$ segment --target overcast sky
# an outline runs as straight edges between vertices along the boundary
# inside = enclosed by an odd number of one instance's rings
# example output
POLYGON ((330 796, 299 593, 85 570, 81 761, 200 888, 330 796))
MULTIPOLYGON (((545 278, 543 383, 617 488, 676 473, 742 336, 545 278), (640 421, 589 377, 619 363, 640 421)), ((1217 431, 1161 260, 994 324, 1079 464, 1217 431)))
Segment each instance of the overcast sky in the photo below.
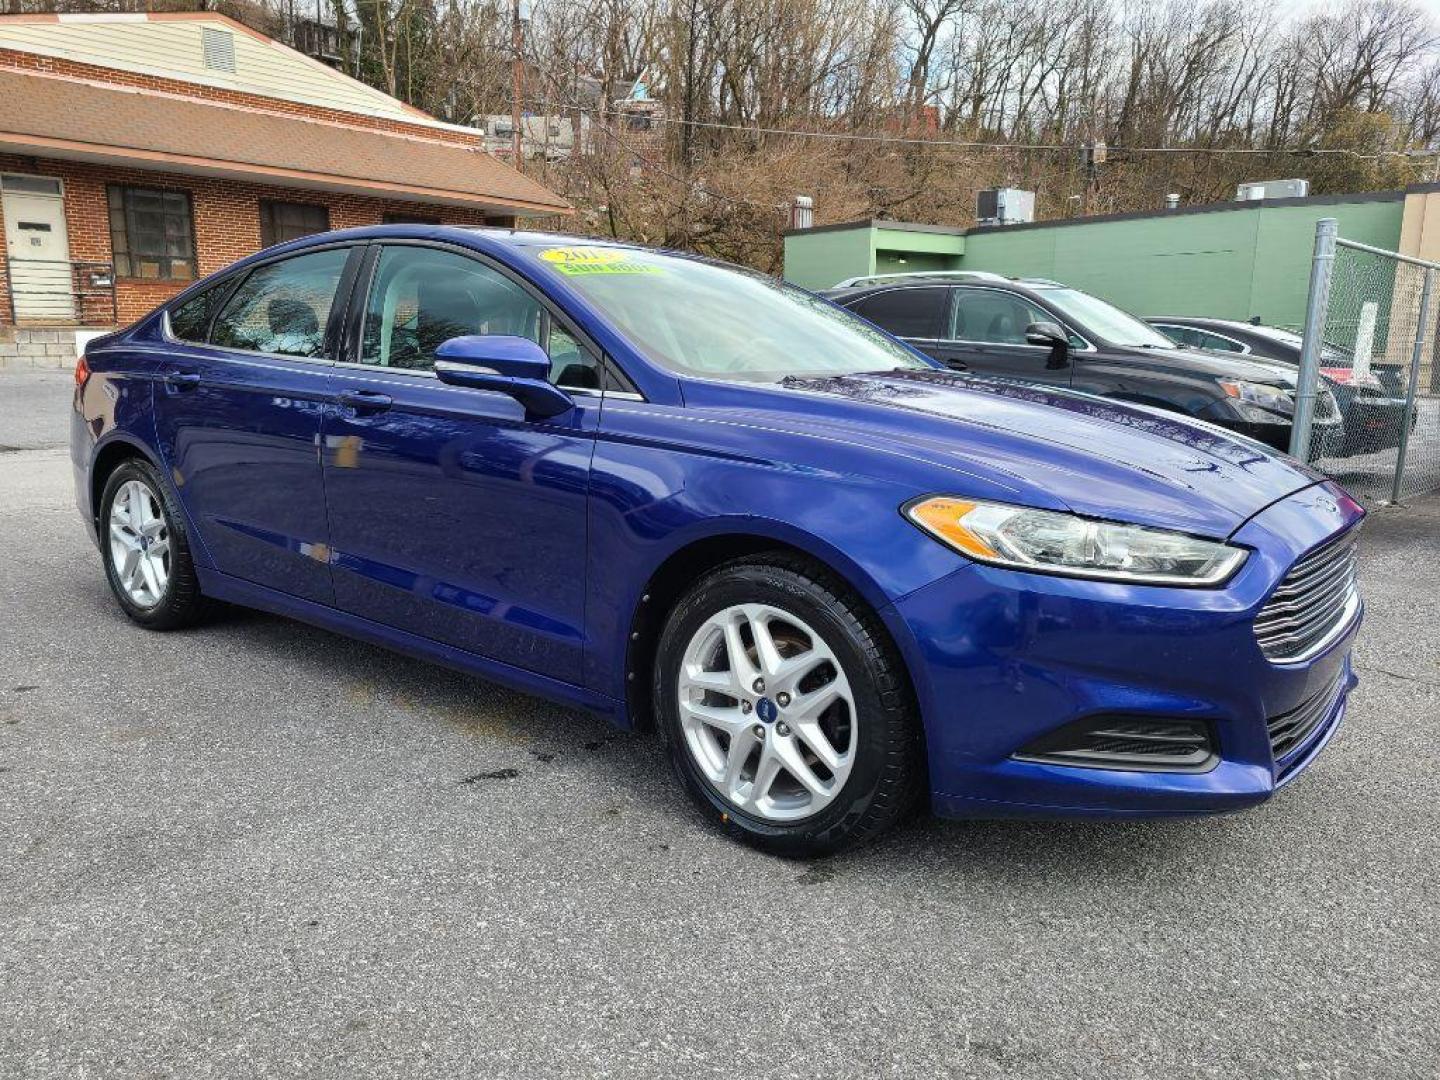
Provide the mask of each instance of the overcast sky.
MULTIPOLYGON (((1336 6, 1333 2, 1328 4, 1321 0, 1280 0, 1281 10, 1301 14, 1322 6, 1336 6)), ((1440 22, 1440 0, 1413 0, 1416 5, 1428 11, 1436 20, 1440 22)))

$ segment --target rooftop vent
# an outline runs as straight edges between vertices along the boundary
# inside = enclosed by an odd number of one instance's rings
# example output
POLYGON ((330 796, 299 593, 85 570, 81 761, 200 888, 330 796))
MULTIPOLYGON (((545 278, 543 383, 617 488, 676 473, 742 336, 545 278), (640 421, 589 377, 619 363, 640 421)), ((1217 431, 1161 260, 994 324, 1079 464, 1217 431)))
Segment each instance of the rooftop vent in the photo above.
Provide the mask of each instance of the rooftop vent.
POLYGON ((233 35, 228 31, 207 27, 202 27, 202 40, 203 64, 206 69, 233 73, 237 70, 233 35))
POLYGON ((1020 224, 1034 221, 1035 192, 1014 188, 980 189, 976 196, 976 216, 980 226, 1020 224))
POLYGON ((1248 201, 1266 199, 1291 198, 1303 198, 1309 195, 1309 181, 1304 178, 1241 183, 1237 186, 1236 201, 1248 201))

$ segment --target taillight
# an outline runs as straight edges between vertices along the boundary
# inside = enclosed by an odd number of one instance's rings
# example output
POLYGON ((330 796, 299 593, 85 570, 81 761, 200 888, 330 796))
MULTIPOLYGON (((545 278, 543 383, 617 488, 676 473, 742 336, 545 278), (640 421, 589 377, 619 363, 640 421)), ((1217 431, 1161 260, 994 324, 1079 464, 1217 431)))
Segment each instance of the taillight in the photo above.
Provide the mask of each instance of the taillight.
POLYGON ((90 375, 90 370, 85 356, 82 353, 77 359, 74 376, 77 387, 83 387, 90 375))
POLYGON ((1381 389, 1381 384, 1378 378, 1372 373, 1363 373, 1357 376, 1353 368, 1346 367, 1323 367, 1318 370, 1322 375, 1338 385, 1352 385, 1358 388, 1373 389, 1381 389))

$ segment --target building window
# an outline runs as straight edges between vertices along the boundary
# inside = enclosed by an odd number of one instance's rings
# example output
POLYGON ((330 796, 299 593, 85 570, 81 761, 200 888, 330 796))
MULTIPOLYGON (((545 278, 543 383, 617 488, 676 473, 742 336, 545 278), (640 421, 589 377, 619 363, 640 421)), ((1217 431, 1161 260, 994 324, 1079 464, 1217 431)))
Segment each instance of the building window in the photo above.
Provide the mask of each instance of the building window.
POLYGON ((330 226, 329 211, 326 206, 262 200, 260 206, 262 247, 266 247, 329 230, 330 226))
POLYGON ((109 220, 116 273, 122 277, 162 280, 190 280, 196 276, 193 218, 190 196, 187 192, 116 186, 108 187, 109 220))
POLYGON ((440 225, 441 221, 439 215, 428 215, 419 213, 399 212, 387 212, 383 214, 382 223, 388 225, 400 225, 404 224, 417 225, 440 225))

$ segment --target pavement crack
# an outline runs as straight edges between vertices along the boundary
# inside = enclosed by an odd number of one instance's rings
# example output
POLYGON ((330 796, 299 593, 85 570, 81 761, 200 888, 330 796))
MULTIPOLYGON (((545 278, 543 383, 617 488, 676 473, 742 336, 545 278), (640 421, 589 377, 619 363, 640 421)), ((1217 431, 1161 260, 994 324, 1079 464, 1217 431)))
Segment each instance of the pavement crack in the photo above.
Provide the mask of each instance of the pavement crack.
POLYGON ((491 771, 483 772, 463 778, 457 782, 463 785, 468 785, 487 780, 507 780, 516 778, 521 775, 518 769, 508 767, 491 771))
POLYGON ((1381 674, 1399 680, 1433 686, 1440 686, 1440 681, 1413 675, 1397 672, 1386 668, 1370 666, 1357 665, 1357 670, 1367 674, 1381 674))

